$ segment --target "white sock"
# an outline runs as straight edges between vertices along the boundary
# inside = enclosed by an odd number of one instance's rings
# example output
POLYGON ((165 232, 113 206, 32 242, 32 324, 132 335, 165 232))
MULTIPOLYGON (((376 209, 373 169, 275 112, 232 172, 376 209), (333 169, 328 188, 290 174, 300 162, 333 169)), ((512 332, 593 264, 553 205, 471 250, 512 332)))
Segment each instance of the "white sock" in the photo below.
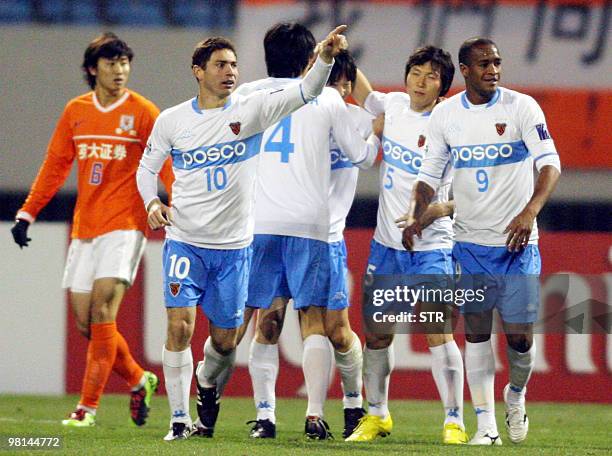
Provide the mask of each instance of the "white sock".
POLYGON ((146 378, 144 374, 143 374, 138 384, 131 388, 131 391, 134 392, 138 391, 144 387, 146 380, 146 378))
POLYGON ((432 355, 432 372, 445 412, 445 420, 444 424, 451 423, 457 424, 464 428, 463 417, 463 396, 464 374, 463 363, 460 351, 454 339, 441 345, 429 348, 432 355))
POLYGON ((277 344, 266 345, 257 342, 254 338, 251 343, 248 363, 249 373, 252 381, 255 405, 257 413, 257 420, 263 420, 267 419, 275 424, 275 386, 278 375, 279 367, 279 353, 277 344))
POLYGON ((323 417, 323 407, 325 402, 330 381, 330 377, 332 365, 332 356, 330 344, 326 336, 318 335, 310 335, 304 341, 304 346, 302 364, 308 398, 307 416, 314 416, 323 417))
POLYGON ((96 408, 94 408, 80 404, 78 404, 76 408, 79 409, 85 410, 85 412, 89 413, 95 416, 96 414, 96 408))
POLYGON ((508 391, 508 402, 515 404, 523 404, 525 397, 526 387, 535 364, 536 352, 535 339, 532 345, 528 351, 523 353, 517 351, 508 346, 507 353, 509 363, 510 377, 510 387, 508 391))
POLYGON ((392 343, 389 347, 376 350, 365 347, 363 357, 364 386, 368 403, 368 413, 385 418, 389 415, 388 404, 388 396, 390 375, 394 366, 394 351, 392 343))
POLYGON ((494 396, 495 363, 491 341, 490 339, 485 342, 477 343, 471 343, 466 341, 465 352, 465 363, 467 378, 472 400, 473 406, 477 416, 478 430, 490 430, 496 433, 497 427, 495 419, 494 396))
POLYGON ((171 413, 171 422, 182 422, 191 425, 191 420, 189 410, 189 401, 192 377, 193 375, 193 361, 191 347, 179 352, 168 351, 164 344, 162 356, 163 369, 167 394, 171 413))
POLYGON ((362 372, 363 359, 361 343, 358 336, 352 331, 353 341, 348 351, 344 353, 334 350, 336 365, 341 375, 343 394, 343 408, 362 408, 362 396, 361 392, 363 387, 362 372))
MULTIPOLYGON (((223 355, 215 350, 210 337, 208 337, 204 345, 204 357, 203 361, 199 362, 196 372, 199 384, 203 387, 208 388, 215 386, 219 387, 219 377, 226 368, 230 368, 233 366, 235 359, 235 349, 229 355, 223 355)), ((227 380, 229 376, 224 379, 227 380)))

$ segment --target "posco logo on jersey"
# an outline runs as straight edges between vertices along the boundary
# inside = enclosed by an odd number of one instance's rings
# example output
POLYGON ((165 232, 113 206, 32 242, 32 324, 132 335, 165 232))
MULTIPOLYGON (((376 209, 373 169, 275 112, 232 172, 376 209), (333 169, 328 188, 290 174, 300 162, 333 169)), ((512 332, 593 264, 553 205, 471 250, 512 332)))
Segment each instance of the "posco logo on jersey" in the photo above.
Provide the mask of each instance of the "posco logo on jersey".
POLYGON ((354 166, 353 164, 346 155, 344 155, 340 149, 330 149, 331 163, 331 169, 333 170, 345 168, 350 168, 354 166))
POLYGON ((422 163, 422 157, 420 153, 412 151, 401 145, 383 136, 382 146, 383 148, 383 160, 389 164, 412 174, 418 174, 420 168, 422 163))
POLYGON ((451 148, 453 164, 455 168, 462 168, 487 167, 515 163, 522 161, 529 155, 529 153, 523 141, 518 141, 510 143, 505 143, 461 146, 455 146, 451 148))
POLYGON ((171 150, 174 167, 181 169, 193 169, 211 166, 219 166, 244 161, 258 154, 261 146, 261 133, 243 140, 233 141, 207 146, 203 146, 190 151, 171 150))

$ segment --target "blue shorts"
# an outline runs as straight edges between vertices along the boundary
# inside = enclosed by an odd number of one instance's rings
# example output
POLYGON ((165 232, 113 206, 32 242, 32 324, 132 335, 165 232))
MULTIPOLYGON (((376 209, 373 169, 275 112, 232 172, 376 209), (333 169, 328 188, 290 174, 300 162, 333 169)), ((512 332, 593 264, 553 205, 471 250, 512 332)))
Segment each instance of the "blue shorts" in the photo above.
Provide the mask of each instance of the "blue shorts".
POLYGON ((163 250, 164 292, 166 308, 202 306, 203 311, 212 324, 220 328, 230 329, 239 327, 243 322, 243 315, 247 297, 249 273, 252 253, 251 247, 230 250, 200 248, 186 243, 166 239, 163 250))
POLYGON ((329 255, 329 244, 322 241, 291 236, 256 234, 253 241, 253 257, 249 282, 247 306, 255 308, 269 308, 274 298, 280 297, 293 298, 295 309, 303 308, 313 305, 323 307, 328 305, 330 264, 329 255))
POLYGON ((341 241, 329 243, 330 271, 329 278, 329 297, 327 307, 330 310, 341 310, 349 307, 347 279, 348 273, 346 244, 344 239, 341 241))
POLYGON ((372 240, 366 275, 372 274, 369 284, 375 288, 392 289, 398 286, 407 286, 411 288, 425 287, 427 289, 446 289, 452 286, 452 260, 451 249, 436 249, 425 251, 413 251, 399 250, 382 245, 375 240, 372 240))
POLYGON ((486 285, 485 299, 483 303, 469 302, 462 307, 462 313, 480 313, 496 307, 504 323, 533 323, 537 319, 539 307, 539 275, 541 271, 541 260, 539 250, 536 245, 529 245, 519 252, 510 252, 504 247, 492 247, 464 242, 457 242, 453 249, 453 259, 460 286, 479 288, 486 285), (483 282, 479 284, 469 283, 475 281, 483 282))
POLYGON ((377 275, 422 275, 439 274, 452 275, 452 264, 451 249, 437 249, 426 251, 415 251, 397 250, 383 245, 372 239, 371 244, 371 249, 366 273, 377 275))

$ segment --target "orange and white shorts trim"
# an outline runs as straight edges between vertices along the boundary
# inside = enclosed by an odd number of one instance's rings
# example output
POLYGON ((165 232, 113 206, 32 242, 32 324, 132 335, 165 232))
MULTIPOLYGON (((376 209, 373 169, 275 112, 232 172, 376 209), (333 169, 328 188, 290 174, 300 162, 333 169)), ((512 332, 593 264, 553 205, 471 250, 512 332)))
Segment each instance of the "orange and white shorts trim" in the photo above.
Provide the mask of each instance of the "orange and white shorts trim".
POLYGON ((67 288, 74 292, 88 293, 92 291, 94 281, 101 278, 117 278, 131 285, 135 278, 146 244, 146 240, 142 232, 135 230, 116 230, 92 239, 73 239, 69 247, 62 284, 62 288, 67 288))

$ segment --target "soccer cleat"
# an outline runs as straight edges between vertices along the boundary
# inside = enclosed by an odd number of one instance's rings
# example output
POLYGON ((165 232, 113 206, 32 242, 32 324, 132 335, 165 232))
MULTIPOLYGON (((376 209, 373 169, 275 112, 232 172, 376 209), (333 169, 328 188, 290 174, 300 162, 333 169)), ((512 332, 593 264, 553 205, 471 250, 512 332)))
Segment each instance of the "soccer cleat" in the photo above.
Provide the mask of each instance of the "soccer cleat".
POLYGON ((131 393, 130 406, 130 413, 132 421, 136 426, 141 426, 145 424, 150 408, 150 404, 153 394, 157 391, 159 384, 158 376, 151 372, 145 371, 144 374, 145 379, 144 386, 138 390, 131 393))
POLYGON ((498 433, 488 430, 478 430, 471 440, 467 443, 470 445, 502 445, 502 441, 498 433))
POLYGON ((443 444, 465 444, 469 441, 468 436, 464 429, 459 425, 455 423, 445 423, 443 430, 443 444))
POLYGON ((92 413, 87 412, 83 409, 77 409, 69 415, 69 418, 62 421, 62 425, 72 427, 88 427, 95 426, 95 417, 92 413))
POLYGON ((333 436, 330 430, 328 423, 321 418, 317 416, 307 416, 305 423, 305 429, 304 433, 306 438, 312 440, 322 440, 333 439, 333 436))
POLYGON ((179 422, 174 422, 168 433, 163 440, 167 441, 180 440, 185 440, 190 436, 192 431, 191 426, 185 423, 179 422))
POLYGON ((506 416, 505 423, 509 438, 514 443, 521 443, 527 436, 529 425, 529 421, 525 409, 524 400, 519 404, 510 404, 508 400, 508 396, 510 385, 507 384, 503 392, 506 411, 506 416))
POLYGON ((393 427, 393 422, 390 414, 384 419, 378 416, 368 414, 362 417, 354 431, 345 441, 361 442, 372 441, 378 437, 385 437, 389 435, 393 427))
POLYGON ((250 432, 250 438, 276 438, 276 428, 275 424, 268 419, 264 419, 262 420, 252 420, 247 422, 246 424, 254 424, 250 432))
POLYGON ((343 438, 346 439, 351 435, 358 424, 360 419, 366 415, 365 409, 358 407, 360 408, 344 408, 344 421, 343 438))
POLYGON ((195 423, 195 429, 191 434, 209 438, 213 437, 215 423, 216 423, 220 407, 219 398, 216 387, 207 388, 200 386, 196 375, 197 395, 196 403, 197 407, 198 419, 195 423))

